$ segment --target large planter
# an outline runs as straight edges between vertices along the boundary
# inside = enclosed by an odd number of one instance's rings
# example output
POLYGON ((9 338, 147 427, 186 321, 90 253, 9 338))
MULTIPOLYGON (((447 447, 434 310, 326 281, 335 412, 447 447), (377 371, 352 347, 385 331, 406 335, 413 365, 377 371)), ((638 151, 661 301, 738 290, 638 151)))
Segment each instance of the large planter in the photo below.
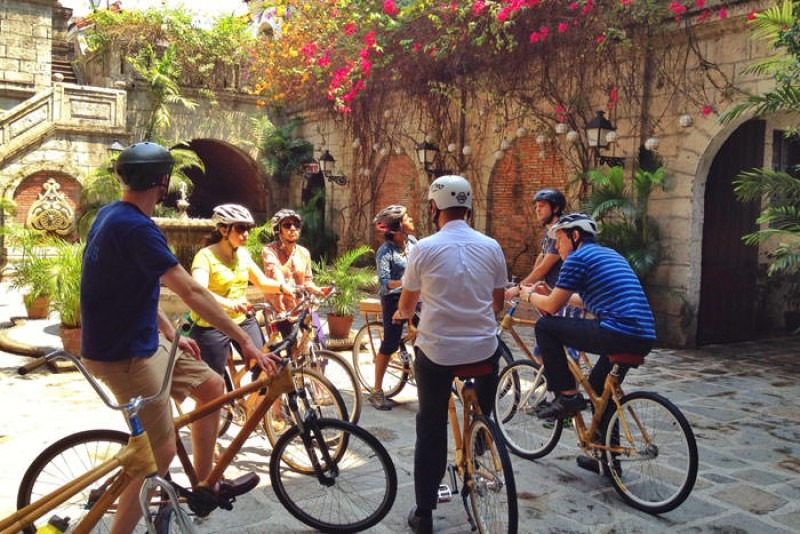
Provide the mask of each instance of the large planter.
POLYGON ((76 356, 80 356, 81 331, 81 327, 68 327, 62 324, 60 327, 60 333, 63 349, 68 352, 76 356))
POLYGON ((351 328, 354 320, 354 316, 342 316, 334 315, 329 313, 327 317, 328 321, 328 330, 330 338, 335 339, 349 339, 351 328))
POLYGON ((40 295, 30 300, 27 296, 22 297, 24 302, 28 318, 33 320, 38 319, 45 319, 48 317, 50 309, 50 297, 47 295, 40 295))

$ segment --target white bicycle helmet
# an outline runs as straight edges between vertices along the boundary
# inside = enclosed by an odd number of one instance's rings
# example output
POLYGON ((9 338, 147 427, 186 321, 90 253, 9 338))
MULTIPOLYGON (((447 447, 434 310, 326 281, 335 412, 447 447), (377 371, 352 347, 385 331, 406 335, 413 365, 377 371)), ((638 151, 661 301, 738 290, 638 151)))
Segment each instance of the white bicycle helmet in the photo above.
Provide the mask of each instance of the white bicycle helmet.
POLYGON ((255 222, 249 210, 240 205, 234 204, 224 204, 215 207, 213 210, 212 221, 217 225, 231 225, 237 223, 245 223, 251 225, 255 225, 255 222))
POLYGON ((433 181, 429 190, 428 199, 433 201, 438 209, 442 210, 454 207, 464 207, 472 210, 472 192, 470 184, 464 177, 453 175, 446 175, 438 178, 433 181))
POLYGON ((594 237, 596 237, 598 231, 597 224, 591 216, 581 213, 572 213, 562 216, 548 231, 548 237, 555 239, 556 232, 560 230, 578 229, 594 237))

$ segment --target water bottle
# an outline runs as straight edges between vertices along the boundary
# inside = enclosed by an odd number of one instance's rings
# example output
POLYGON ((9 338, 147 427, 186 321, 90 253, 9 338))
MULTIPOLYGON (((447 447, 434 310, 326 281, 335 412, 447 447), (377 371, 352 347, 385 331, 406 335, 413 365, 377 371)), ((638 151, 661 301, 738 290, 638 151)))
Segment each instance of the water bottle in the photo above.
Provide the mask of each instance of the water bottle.
POLYGON ((62 518, 54 514, 49 520, 47 524, 37 529, 35 534, 63 534, 67 530, 70 518, 68 517, 62 518))

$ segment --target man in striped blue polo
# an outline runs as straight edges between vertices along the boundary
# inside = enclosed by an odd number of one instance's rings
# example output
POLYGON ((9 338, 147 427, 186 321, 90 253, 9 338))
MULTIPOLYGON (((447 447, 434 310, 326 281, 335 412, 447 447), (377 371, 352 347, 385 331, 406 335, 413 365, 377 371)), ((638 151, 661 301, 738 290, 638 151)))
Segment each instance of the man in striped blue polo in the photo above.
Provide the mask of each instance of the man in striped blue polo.
POLYGON ((564 216, 547 232, 556 239, 558 251, 564 262, 554 289, 550 290, 543 284, 534 286, 521 300, 529 300, 545 315, 536 322, 535 335, 542 354, 548 386, 556 395, 552 405, 536 413, 539 418, 555 417, 560 418, 568 417, 586 407, 586 400, 578 391, 564 355, 564 346, 601 355, 590 373, 589 381, 595 391, 601 392, 607 375, 612 367, 607 355, 617 353, 648 354, 656 338, 653 314, 641 284, 627 261, 615 250, 596 244, 597 224, 590 216, 580 213, 573 213, 564 216), (593 320, 553 316, 567 303, 583 307, 593 315, 593 320))

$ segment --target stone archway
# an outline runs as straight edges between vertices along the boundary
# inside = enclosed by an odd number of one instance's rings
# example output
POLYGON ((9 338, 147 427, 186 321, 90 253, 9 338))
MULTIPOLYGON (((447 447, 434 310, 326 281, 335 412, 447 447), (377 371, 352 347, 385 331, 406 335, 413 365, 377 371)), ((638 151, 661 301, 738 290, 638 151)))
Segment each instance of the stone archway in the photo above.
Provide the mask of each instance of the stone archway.
POLYGON ((188 212, 192 218, 205 218, 210 217, 213 207, 225 203, 234 203, 243 205, 251 211, 259 223, 268 217, 268 192, 264 185, 264 175, 256 161, 239 148, 223 141, 211 139, 193 139, 187 147, 196 152, 206 167, 205 174, 194 168, 187 172, 194 184, 194 189, 189 198, 190 206, 188 212))

